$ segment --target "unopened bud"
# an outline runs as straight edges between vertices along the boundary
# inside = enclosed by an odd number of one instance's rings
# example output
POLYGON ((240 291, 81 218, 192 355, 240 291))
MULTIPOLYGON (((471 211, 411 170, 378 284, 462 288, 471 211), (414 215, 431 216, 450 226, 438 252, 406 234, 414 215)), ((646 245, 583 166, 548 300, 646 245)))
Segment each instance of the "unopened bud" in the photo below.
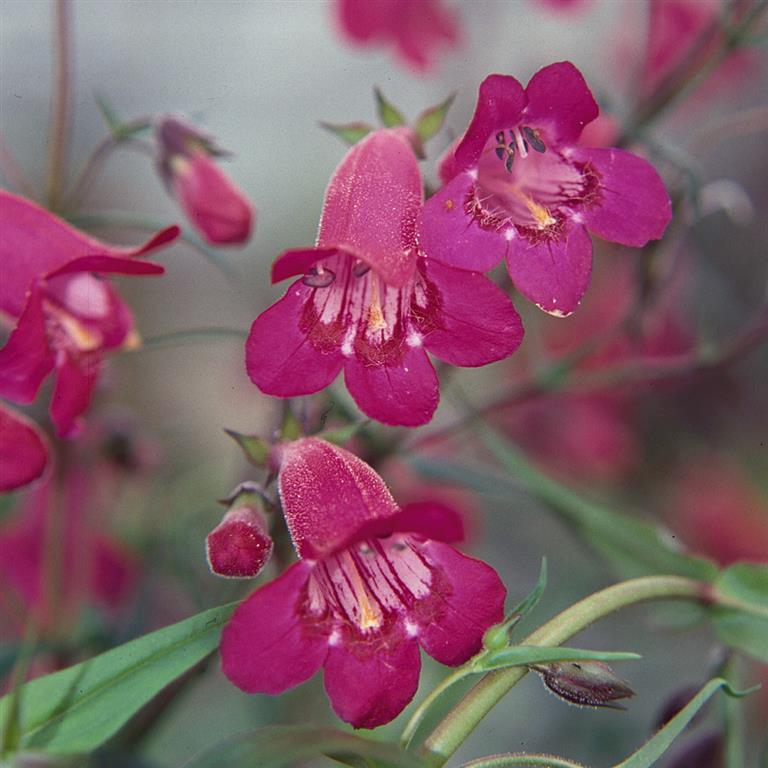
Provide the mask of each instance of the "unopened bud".
POLYGON ((488 650, 500 650, 506 648, 509 644, 509 625, 506 622, 492 626, 488 629, 484 635, 483 640, 483 646, 488 650))
POLYGON ((270 558, 274 544, 268 532, 267 522, 258 494, 249 492, 247 488, 231 500, 231 505, 221 522, 206 538, 206 549, 207 559, 212 572, 223 577, 234 578, 252 578, 259 574, 270 558))
POLYGON ((560 662, 534 668, 541 674, 544 684, 559 697, 570 703, 581 706, 625 709, 622 705, 614 703, 618 700, 633 696, 634 692, 627 682, 618 677, 608 665, 602 662, 582 662, 560 662))

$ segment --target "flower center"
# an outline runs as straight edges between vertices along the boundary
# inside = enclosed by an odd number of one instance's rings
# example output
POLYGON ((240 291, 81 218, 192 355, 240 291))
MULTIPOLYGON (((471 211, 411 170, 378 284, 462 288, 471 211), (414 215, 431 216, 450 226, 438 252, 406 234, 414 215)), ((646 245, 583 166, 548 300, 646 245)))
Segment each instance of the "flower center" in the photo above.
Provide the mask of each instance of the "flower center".
POLYGON ((58 349, 67 349, 80 352, 87 352, 95 350, 102 346, 103 340, 101 333, 87 326, 76 317, 61 307, 49 301, 45 301, 43 305, 45 313, 47 333, 52 346, 58 349))
POLYGON ((543 131, 537 128, 519 125, 508 130, 499 130, 486 144, 479 161, 474 206, 482 224, 495 227, 511 224, 540 231, 550 229, 558 223, 558 215, 562 210, 582 201, 585 193, 586 180, 582 171, 549 143, 543 131))
POLYGON ((338 554, 320 562, 315 566, 309 581, 309 609, 316 614, 328 614, 359 632, 368 633, 380 629, 388 615, 405 612, 418 599, 429 594, 432 581, 432 571, 407 536, 393 536, 383 540, 378 539, 361 542, 338 554))

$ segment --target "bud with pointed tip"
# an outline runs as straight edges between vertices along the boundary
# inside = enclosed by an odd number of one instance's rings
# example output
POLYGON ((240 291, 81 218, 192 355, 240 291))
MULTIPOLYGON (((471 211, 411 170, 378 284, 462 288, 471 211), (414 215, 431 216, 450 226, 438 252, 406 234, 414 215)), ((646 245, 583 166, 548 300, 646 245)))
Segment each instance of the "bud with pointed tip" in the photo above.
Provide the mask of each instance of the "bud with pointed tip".
POLYGON ((562 662, 550 664, 538 669, 547 688, 567 702, 580 706, 624 709, 623 705, 615 704, 616 700, 630 697, 635 694, 627 682, 618 677, 608 665, 602 662, 562 662))
POLYGON ((272 553, 273 543, 268 531, 268 525, 261 498, 254 485, 245 483, 239 486, 228 501, 229 507, 221 522, 206 538, 206 554, 210 569, 215 574, 228 578, 252 578, 258 575, 267 563, 272 553))
POLYGON ((207 242, 216 245, 245 243, 250 237, 253 215, 253 206, 246 196, 222 170, 214 159, 228 154, 216 146, 211 137, 194 126, 175 116, 163 116, 157 121, 156 132, 159 154, 157 161, 158 170, 170 192, 175 196, 190 222, 207 242))

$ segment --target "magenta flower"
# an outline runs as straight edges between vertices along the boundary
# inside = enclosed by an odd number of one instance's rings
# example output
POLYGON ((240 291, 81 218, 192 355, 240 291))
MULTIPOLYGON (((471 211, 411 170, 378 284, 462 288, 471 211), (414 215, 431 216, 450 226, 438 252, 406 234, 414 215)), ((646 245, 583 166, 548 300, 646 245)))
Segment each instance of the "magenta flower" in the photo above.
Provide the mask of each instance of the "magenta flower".
POLYGON ((591 272, 592 246, 587 229, 604 239, 637 248, 661 237, 671 216, 670 200, 658 174, 648 162, 620 149, 586 148, 577 143, 582 129, 598 116, 598 108, 580 72, 567 61, 540 69, 524 89, 514 77, 490 74, 481 85, 475 114, 462 140, 442 164, 441 172, 445 185, 424 207, 421 247, 451 266, 486 271, 505 257, 507 268, 516 288, 545 311, 562 317, 574 311, 586 290, 591 272))
POLYGON ((343 34, 350 42, 362 46, 375 45, 394 46, 397 57, 407 66, 421 72, 426 71, 432 67, 437 52, 441 47, 452 48, 458 45, 460 38, 460 27, 456 14, 444 6, 441 0, 336 0, 337 17, 343 34))
POLYGON ((245 194, 218 165, 214 158, 227 154, 215 146, 211 137, 185 121, 172 115, 159 118, 156 128, 156 136, 159 150, 158 169, 169 190, 176 198, 190 222, 205 240, 214 245, 243 244, 249 239, 252 227, 253 206, 245 194))
POLYGON ((230 680, 246 692, 276 694, 304 682, 323 666, 325 687, 336 714, 354 726, 372 728, 390 721, 402 711, 417 691, 420 667, 419 645, 436 660, 449 665, 460 665, 480 649, 484 631, 502 618, 505 589, 492 567, 461 554, 441 540, 441 525, 434 517, 429 521, 399 510, 379 475, 357 457, 320 439, 307 438, 281 446, 279 484, 284 513, 300 560, 272 582, 258 590, 239 606, 223 634, 221 648, 223 670, 230 680))
POLYGON ((34 422, 0 403, 0 491, 7 492, 28 484, 42 476, 48 463, 49 454, 47 441, 43 433, 34 422))
POLYGON ((101 277, 107 274, 158 275, 164 272, 163 266, 133 258, 168 243, 178 235, 178 227, 171 227, 159 233, 142 247, 133 249, 113 247, 90 238, 28 200, 0 190, 0 225, 3 235, 0 245, 0 257, 6 269, 0 282, 0 309, 16 322, 5 346, 0 351, 0 395, 20 404, 33 401, 44 379, 55 369, 57 377, 49 412, 60 437, 75 437, 81 427, 80 416, 88 408, 105 352, 137 343, 131 313, 110 283, 101 277))
POLYGON ((327 191, 316 247, 282 253, 272 268, 273 282, 302 273, 303 277, 291 285, 284 297, 254 321, 246 347, 246 367, 253 382, 266 394, 288 397, 317 392, 331 383, 343 368, 349 392, 365 414, 384 423, 415 426, 429 422, 439 401, 438 379, 426 352, 456 366, 480 366, 506 357, 519 346, 523 333, 520 319, 507 296, 483 275, 442 265, 420 250, 416 226, 422 199, 422 183, 416 159, 408 143, 397 130, 377 130, 352 148, 336 170, 327 191))

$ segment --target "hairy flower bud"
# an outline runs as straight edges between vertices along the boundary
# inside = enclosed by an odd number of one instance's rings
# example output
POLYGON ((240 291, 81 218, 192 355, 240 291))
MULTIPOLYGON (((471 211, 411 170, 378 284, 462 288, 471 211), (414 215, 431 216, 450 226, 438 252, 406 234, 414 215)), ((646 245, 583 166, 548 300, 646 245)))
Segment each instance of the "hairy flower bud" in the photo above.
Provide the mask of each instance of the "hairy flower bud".
POLYGON ((253 214, 253 207, 243 191, 238 188, 213 159, 227 154, 214 143, 212 138, 194 126, 177 117, 165 116, 159 119, 156 126, 156 137, 159 153, 157 161, 158 170, 168 189, 177 199, 190 222, 206 241, 215 245, 232 244, 243 244, 250 237, 253 214))
POLYGON ((582 662, 558 662, 535 669, 540 672, 545 686, 559 697, 570 703, 580 706, 625 709, 622 705, 614 703, 616 700, 630 697, 635 694, 627 682, 618 677, 608 665, 602 662, 582 662))
POLYGON ((268 531, 267 521, 259 496, 249 484, 243 484, 234 493, 228 510, 221 522, 206 538, 206 554, 211 571, 217 575, 229 578, 252 578, 258 575, 267 563, 272 553, 273 543, 268 531))

